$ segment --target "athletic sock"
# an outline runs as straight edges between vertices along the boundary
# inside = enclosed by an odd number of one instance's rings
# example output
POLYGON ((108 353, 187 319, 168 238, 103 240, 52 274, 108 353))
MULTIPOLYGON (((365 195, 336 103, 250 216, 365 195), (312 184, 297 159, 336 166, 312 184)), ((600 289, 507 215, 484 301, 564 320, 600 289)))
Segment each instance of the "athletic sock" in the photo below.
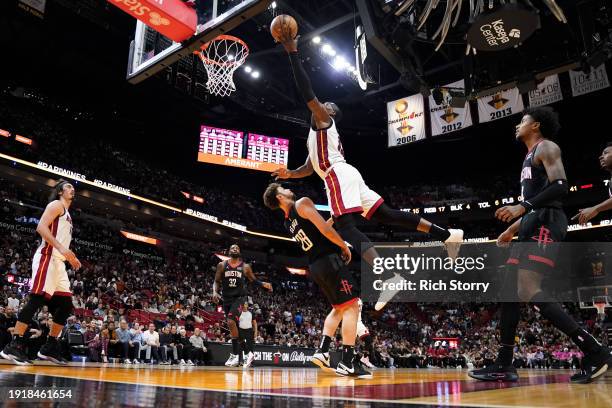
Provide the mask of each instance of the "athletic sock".
POLYGON ((354 346, 343 346, 342 360, 343 364, 344 364, 349 367, 352 366, 352 361, 353 363, 355 349, 354 346))
POLYGON ((515 344, 516 329, 518 325, 520 313, 520 307, 519 303, 502 303, 500 317, 500 347, 496 363, 503 365, 512 365, 514 344, 515 344))
POLYGON ((451 235, 449 231, 448 230, 437 225, 432 223, 430 228, 429 233, 430 234, 436 238, 439 239, 443 242, 447 240, 450 236, 451 235))
POLYGON ((232 354, 238 356, 240 351, 239 350, 239 342, 238 338, 233 338, 231 339, 232 347, 232 354))
POLYGON ((331 342, 331 337, 327 336, 328 335, 323 335, 320 346, 319 348, 322 353, 326 353, 330 351, 329 350, 331 342))

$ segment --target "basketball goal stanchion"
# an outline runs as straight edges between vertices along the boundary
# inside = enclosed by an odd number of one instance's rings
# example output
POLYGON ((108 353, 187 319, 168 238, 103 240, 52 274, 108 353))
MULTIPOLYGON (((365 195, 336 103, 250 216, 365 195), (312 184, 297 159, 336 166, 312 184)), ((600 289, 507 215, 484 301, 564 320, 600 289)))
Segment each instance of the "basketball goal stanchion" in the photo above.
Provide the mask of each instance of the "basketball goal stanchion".
POLYGON ((223 97, 227 96, 236 90, 233 78, 234 73, 245 61, 249 53, 249 49, 247 45, 244 41, 237 37, 229 35, 221 35, 201 46, 201 50, 195 52, 200 58, 207 72, 207 89, 211 94, 223 97))

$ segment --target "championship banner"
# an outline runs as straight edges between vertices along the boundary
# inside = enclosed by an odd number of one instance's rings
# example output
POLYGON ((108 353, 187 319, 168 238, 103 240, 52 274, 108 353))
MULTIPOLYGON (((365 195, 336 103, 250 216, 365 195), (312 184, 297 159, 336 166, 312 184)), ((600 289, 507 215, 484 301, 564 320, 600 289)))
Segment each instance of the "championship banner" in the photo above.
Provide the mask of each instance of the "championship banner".
POLYGON ((603 89, 608 88, 610 85, 606 70, 605 64, 603 64, 598 67, 591 70, 590 74, 588 75, 580 71, 569 71, 573 97, 575 97, 603 89))
POLYGON ((536 89, 529 92, 529 106, 534 107, 548 105, 563 100, 563 97, 558 75, 557 74, 546 77, 544 81, 538 85, 536 89))
POLYGON ((19 0, 18 7, 27 12, 33 15, 42 19, 44 16, 46 5, 46 0, 19 0))
POLYGON ((524 109, 524 103, 517 87, 507 90, 498 92, 492 95, 486 96, 478 99, 478 107, 479 121, 483 123, 492 121, 513 115, 522 112, 524 109))
POLYGON ((467 99, 463 108, 454 108, 449 104, 452 98, 447 88, 458 88, 465 89, 464 80, 460 80, 446 85, 440 89, 443 95, 443 99, 442 104, 438 105, 431 94, 429 97, 429 101, 431 124, 431 131, 433 136, 450 133, 468 127, 472 125, 472 121, 469 104, 467 99))
POLYGON ((422 94, 417 94, 409 97, 387 103, 388 117, 388 147, 393 147, 419 141, 425 139, 424 100, 422 94))

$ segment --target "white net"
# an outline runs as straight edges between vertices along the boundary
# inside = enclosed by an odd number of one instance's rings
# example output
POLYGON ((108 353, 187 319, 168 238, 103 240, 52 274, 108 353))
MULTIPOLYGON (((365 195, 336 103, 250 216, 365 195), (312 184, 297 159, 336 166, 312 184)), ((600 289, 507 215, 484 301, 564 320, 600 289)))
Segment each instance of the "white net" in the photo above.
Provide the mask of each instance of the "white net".
POLYGON ((249 47, 239 38, 227 35, 221 35, 202 46, 198 53, 204 65, 208 75, 207 86, 208 90, 211 94, 223 97, 227 96, 236 90, 233 78, 234 71, 244 63, 249 53, 249 47))

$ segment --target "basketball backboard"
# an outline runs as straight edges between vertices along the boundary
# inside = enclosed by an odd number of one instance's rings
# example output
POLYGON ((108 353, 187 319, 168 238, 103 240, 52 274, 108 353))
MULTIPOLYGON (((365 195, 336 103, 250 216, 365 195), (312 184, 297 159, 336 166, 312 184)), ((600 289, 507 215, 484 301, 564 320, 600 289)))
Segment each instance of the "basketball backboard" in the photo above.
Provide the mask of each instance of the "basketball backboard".
POLYGON ((600 286, 577 287, 577 291, 579 304, 581 309, 593 309, 596 307, 594 303, 602 301, 606 303, 606 308, 609 307, 612 302, 612 285, 604 285, 600 286))
POLYGON ((134 38, 130 45, 128 63, 127 78, 129 82, 134 84, 142 81, 197 50, 204 44, 221 34, 225 34, 244 22, 266 10, 273 0, 202 0, 201 24, 196 35, 180 43, 174 42, 140 21, 137 22, 134 38))

